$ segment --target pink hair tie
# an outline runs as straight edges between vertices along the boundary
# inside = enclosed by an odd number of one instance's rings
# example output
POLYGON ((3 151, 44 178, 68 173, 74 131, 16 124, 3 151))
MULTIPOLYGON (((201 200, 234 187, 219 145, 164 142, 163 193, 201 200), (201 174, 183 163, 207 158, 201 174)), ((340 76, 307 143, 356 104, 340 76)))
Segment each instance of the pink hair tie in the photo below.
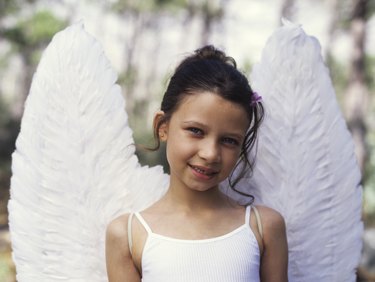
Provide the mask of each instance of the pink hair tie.
POLYGON ((261 100, 262 102, 262 96, 260 96, 257 92, 253 92, 253 98, 252 96, 251 106, 253 106, 260 102, 261 100))

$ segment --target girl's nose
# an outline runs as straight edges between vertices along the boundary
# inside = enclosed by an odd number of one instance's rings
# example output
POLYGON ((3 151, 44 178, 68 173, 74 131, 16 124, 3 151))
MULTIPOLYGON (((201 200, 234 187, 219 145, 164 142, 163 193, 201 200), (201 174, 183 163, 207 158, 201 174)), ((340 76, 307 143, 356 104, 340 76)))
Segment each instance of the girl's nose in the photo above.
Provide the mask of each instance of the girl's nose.
POLYGON ((217 145, 217 142, 213 140, 204 140, 206 141, 202 142, 202 146, 201 146, 198 154, 200 158, 204 159, 206 162, 211 163, 215 163, 220 161, 221 157, 220 152, 220 147, 218 143, 217 145))

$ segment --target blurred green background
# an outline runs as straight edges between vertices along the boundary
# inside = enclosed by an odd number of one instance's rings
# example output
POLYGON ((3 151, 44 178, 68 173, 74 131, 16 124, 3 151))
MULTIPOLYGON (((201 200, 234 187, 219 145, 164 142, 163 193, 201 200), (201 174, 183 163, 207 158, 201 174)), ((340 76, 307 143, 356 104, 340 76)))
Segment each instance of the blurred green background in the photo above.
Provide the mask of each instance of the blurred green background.
MULTIPOLYGON (((7 203, 9 196, 11 155, 18 132, 24 104, 36 66, 44 49, 56 32, 77 21, 83 21, 87 30, 102 43, 107 55, 119 75, 119 81, 127 100, 127 110, 137 143, 149 144, 151 137, 151 124, 153 113, 157 110, 166 82, 176 63, 187 53, 205 44, 210 43, 222 48, 235 58, 243 71, 249 73, 253 64, 260 58, 262 48, 274 29, 280 25, 282 17, 301 24, 307 33, 318 38, 322 46, 322 53, 331 72, 338 99, 355 141, 358 160, 363 174, 364 204, 363 214, 367 230, 371 230, 375 224, 375 120, 374 112, 375 46, 375 5, 374 0, 222 0, 84 0, 80 1, 66 0, 0 0, 0 281, 8 282, 15 281, 15 270, 11 260, 11 251, 7 220, 7 203)), ((374 281, 375 273, 370 264, 364 262, 360 270, 359 281, 374 281)), ((158 153, 151 154, 139 152, 142 163, 153 164, 164 162, 158 153)))

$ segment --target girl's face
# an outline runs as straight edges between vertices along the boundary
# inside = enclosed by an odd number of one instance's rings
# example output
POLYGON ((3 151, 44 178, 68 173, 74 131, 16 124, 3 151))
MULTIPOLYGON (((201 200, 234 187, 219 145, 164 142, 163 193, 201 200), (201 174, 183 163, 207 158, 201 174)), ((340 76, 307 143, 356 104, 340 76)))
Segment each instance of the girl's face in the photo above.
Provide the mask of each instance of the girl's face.
MULTIPOLYGON (((172 115, 169 121, 161 126, 159 132, 160 139, 167 142, 167 158, 170 166, 171 186, 177 186, 192 189, 198 191, 205 191, 217 186, 220 182, 227 178, 234 167, 238 159, 249 123, 245 110, 239 105, 226 100, 216 94, 209 92, 203 92, 185 96, 177 109, 172 115)), ((160 112, 156 115, 156 119, 160 118, 164 113, 160 112)))

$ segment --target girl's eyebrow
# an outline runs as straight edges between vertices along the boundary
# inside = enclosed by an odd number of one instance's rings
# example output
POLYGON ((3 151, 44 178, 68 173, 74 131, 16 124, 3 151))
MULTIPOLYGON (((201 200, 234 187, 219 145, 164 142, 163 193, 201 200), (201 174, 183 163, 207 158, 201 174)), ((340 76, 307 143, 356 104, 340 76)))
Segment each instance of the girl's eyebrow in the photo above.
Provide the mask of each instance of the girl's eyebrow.
POLYGON ((235 133, 230 133, 226 134, 226 135, 232 138, 240 139, 240 140, 244 138, 244 135, 239 134, 235 133))
MULTIPOLYGON (((196 126, 204 129, 208 128, 207 125, 204 124, 200 122, 196 121, 183 121, 184 126, 185 125, 192 126, 196 126)), ((229 132, 224 134, 224 135, 227 136, 234 138, 243 139, 244 137, 244 135, 239 133, 233 132, 229 132)))
POLYGON ((207 128, 207 125, 204 124, 197 121, 183 121, 183 124, 194 126, 198 126, 200 127, 207 128))

